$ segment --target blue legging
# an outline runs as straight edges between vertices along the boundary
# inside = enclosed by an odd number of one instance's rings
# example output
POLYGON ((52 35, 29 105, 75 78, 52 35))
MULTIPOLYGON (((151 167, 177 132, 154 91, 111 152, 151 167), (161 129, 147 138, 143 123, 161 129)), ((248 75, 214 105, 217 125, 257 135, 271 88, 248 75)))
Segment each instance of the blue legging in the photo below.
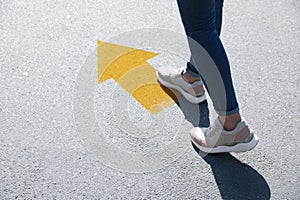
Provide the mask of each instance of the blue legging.
POLYGON ((225 50, 219 37, 221 31, 222 17, 223 0, 177 0, 183 24, 187 35, 189 39, 189 43, 192 57, 190 62, 187 65, 187 71, 193 76, 197 77, 201 76, 211 98, 217 113, 222 116, 227 116, 239 112, 239 108, 234 89, 231 74, 229 62, 225 50), (199 49, 192 43, 196 43, 204 49, 209 57, 211 58, 214 64, 206 64, 210 62, 204 62, 205 58, 204 59, 205 54, 201 53, 199 49))

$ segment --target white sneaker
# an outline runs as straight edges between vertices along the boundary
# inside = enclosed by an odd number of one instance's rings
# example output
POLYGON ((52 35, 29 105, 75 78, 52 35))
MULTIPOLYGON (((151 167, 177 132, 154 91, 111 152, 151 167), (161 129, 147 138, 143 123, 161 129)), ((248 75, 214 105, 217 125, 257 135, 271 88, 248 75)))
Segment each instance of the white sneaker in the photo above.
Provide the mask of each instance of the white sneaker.
POLYGON ((205 91, 201 79, 192 83, 188 83, 183 77, 182 75, 185 69, 186 68, 181 68, 177 70, 170 68, 166 67, 162 67, 158 69, 157 73, 158 81, 163 85, 169 88, 175 89, 176 90, 180 92, 189 102, 197 104, 202 102, 206 100, 205 91))
POLYGON ((222 125, 219 119, 217 118, 214 123, 210 128, 206 129, 202 129, 198 127, 191 130, 191 138, 194 145, 200 150, 206 153, 214 153, 237 152, 243 152, 251 150, 256 147, 259 141, 258 136, 251 131, 244 121, 239 122, 237 126, 234 130, 230 131, 224 130, 222 125), (237 134, 242 133, 239 135, 237 134))

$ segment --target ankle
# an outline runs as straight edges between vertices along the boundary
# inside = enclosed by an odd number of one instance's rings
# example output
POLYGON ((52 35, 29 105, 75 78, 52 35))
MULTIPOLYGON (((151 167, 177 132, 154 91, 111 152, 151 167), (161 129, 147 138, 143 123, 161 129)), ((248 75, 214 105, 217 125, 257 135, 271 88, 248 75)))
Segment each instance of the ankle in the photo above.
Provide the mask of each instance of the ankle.
POLYGON ((242 120, 240 113, 237 113, 232 115, 226 116, 219 116, 219 119, 222 124, 224 129, 228 131, 234 130, 239 122, 242 120))
POLYGON ((185 70, 184 70, 182 74, 183 79, 187 82, 190 83, 192 83, 196 81, 199 81, 201 79, 199 77, 195 77, 191 75, 185 70))

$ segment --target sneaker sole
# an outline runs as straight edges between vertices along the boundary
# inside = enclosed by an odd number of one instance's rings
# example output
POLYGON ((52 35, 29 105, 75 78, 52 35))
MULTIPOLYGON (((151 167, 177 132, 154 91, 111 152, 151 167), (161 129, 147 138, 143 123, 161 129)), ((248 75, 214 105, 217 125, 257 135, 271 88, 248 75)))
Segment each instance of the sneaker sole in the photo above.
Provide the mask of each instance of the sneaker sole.
POLYGON ((183 95, 185 99, 194 104, 197 104, 202 102, 206 100, 206 96, 204 93, 202 96, 198 97, 196 97, 188 93, 178 86, 174 84, 172 84, 161 79, 157 71, 156 73, 159 83, 161 83, 163 86, 174 89, 178 91, 183 95))
POLYGON ((220 146, 212 148, 204 147, 198 144, 191 139, 192 143, 201 151, 207 153, 212 153, 210 154, 219 153, 236 152, 244 152, 249 151, 255 148, 257 145, 259 141, 259 138, 255 133, 251 141, 247 143, 240 143, 233 146, 220 146))

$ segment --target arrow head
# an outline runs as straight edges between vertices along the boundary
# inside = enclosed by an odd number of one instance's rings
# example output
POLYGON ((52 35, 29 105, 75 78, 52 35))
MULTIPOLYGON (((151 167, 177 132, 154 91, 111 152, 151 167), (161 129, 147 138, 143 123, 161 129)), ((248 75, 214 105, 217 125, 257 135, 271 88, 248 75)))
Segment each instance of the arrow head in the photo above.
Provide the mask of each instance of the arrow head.
POLYGON ((146 64, 148 60, 158 55, 157 53, 147 51, 128 47, 110 43, 106 42, 98 41, 98 79, 99 83, 103 82, 111 78, 113 78, 117 81, 126 73, 136 67, 146 64))
POLYGON ((150 52, 143 50, 122 46, 105 42, 98 41, 98 81, 100 83, 112 78, 120 85, 151 113, 156 114, 168 107, 174 104, 174 100, 165 92, 157 81, 156 72, 155 68, 146 61, 158 55, 157 53, 150 52))

